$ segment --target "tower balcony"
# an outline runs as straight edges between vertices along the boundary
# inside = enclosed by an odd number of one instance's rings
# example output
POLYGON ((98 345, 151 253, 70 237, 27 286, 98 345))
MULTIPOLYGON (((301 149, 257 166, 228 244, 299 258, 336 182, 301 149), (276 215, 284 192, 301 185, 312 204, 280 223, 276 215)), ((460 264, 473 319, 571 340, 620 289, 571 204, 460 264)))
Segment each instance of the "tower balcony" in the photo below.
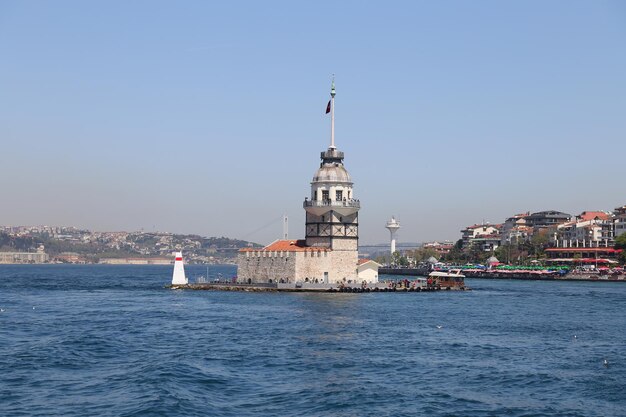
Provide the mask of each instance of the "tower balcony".
POLYGON ((331 211, 337 212, 344 216, 353 214, 360 209, 360 201, 356 199, 350 199, 338 201, 330 200, 326 200, 318 201, 305 199, 303 203, 303 208, 309 213, 319 216, 331 211))

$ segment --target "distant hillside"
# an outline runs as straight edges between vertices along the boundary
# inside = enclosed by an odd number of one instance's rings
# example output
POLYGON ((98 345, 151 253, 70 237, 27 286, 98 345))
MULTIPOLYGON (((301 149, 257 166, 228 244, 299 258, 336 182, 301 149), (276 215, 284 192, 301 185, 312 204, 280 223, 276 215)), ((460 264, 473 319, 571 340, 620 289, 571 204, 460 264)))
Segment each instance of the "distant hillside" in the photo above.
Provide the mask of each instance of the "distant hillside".
POLYGON ((236 255, 239 249, 246 247, 260 247, 261 245, 252 242, 224 237, 202 237, 198 235, 191 235, 160 233, 126 232, 93 232, 86 230, 71 229, 62 233, 51 233, 47 231, 29 230, 11 234, 4 232, 0 232, 0 251, 18 251, 22 252, 35 251, 41 244, 52 258, 63 253, 73 253, 79 255, 87 261, 96 262, 102 258, 155 257, 170 257, 173 251, 182 250, 190 261, 199 263, 232 260, 236 255))

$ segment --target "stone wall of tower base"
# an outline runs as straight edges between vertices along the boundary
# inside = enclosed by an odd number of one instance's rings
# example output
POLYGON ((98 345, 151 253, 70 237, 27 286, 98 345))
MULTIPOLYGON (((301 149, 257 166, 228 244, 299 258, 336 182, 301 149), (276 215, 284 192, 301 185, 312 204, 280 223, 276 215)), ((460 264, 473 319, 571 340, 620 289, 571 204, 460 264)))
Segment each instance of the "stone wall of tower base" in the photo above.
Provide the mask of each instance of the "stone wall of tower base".
POLYGON ((332 252, 326 251, 324 252, 309 252, 311 253, 303 252, 297 253, 296 262, 296 272, 295 277, 296 281, 304 282, 307 279, 314 282, 317 278, 318 282, 323 282, 324 278, 324 272, 329 272, 329 278, 332 273, 332 265, 331 261, 332 257, 332 252))
POLYGON ((294 282, 296 263, 296 255, 279 257, 263 256, 246 256, 246 253, 240 253, 238 256, 238 263, 237 278, 239 282, 246 282, 263 283, 280 281, 282 279, 286 282, 294 282))
POLYGON ((331 281, 339 282, 344 280, 344 279, 353 281, 357 279, 358 250, 350 251, 345 251, 332 251, 332 265, 333 271, 331 281))
POLYGON ((285 282, 303 282, 307 279, 313 282, 324 282, 326 272, 330 283, 337 283, 350 280, 354 282, 357 278, 358 251, 308 251, 306 252, 292 252, 287 256, 279 257, 271 253, 251 255, 241 252, 238 257, 238 282, 265 283, 270 282, 280 282, 281 278, 285 282))

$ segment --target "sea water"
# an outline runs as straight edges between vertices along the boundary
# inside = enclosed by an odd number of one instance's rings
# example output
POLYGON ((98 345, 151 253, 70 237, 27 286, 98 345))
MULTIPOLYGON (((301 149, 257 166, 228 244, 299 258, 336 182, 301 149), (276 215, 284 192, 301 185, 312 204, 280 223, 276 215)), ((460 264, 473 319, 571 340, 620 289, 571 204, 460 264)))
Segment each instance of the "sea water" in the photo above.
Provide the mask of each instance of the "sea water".
MULTIPOLYGON (((531 416, 626 416, 626 283, 607 282, 546 282, 467 280, 473 291, 422 293, 260 293, 169 290, 165 287, 171 279, 171 266, 84 266, 76 265, 0 266, 0 416, 531 416)), ((235 274, 234 266, 210 266, 209 277, 227 279, 235 274)), ((206 266, 186 266, 191 281, 206 274, 206 266)))

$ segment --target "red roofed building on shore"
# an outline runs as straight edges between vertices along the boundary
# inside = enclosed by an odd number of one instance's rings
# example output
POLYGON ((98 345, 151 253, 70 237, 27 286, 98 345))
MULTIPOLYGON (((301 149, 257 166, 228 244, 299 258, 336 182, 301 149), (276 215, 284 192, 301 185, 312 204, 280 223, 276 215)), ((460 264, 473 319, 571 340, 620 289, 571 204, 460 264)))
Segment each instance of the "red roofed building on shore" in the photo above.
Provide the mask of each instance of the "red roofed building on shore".
POLYGON ((548 257, 547 261, 548 263, 571 264, 616 264, 618 263, 617 259, 623 250, 603 247, 595 247, 561 248, 549 248, 544 251, 548 257))
POLYGON ((334 81, 331 90, 331 138, 330 145, 326 151, 321 153, 321 163, 312 180, 310 197, 306 197, 302 205, 306 212, 305 231, 305 240, 278 240, 261 249, 241 249, 238 256, 238 281, 251 283, 290 283, 307 282, 333 284, 364 281, 373 283, 378 281, 377 266, 375 274, 360 274, 358 268, 358 215, 360 203, 353 194, 353 182, 343 163, 344 153, 336 149, 334 137, 334 103, 335 92, 334 81))
POLYGON ((506 219, 502 227, 500 235, 500 245, 511 244, 511 242, 520 243, 528 239, 532 234, 532 228, 526 225, 526 218, 530 216, 530 212, 519 214, 517 214, 506 219))
POLYGON ((551 232, 550 243, 556 248, 612 248, 614 244, 614 223, 613 214, 601 211, 585 211, 574 218, 574 220, 557 225, 551 232))
POLYGON ((477 224, 467 227, 461 231, 462 235, 463 246, 468 247, 474 245, 480 245, 480 248, 485 251, 493 251, 500 245, 500 231, 502 227, 502 224, 494 225, 487 223, 481 225, 477 224))
POLYGON ((454 246, 454 242, 448 241, 442 242, 438 242, 434 241, 436 242, 428 242, 423 244, 423 248, 428 249, 433 249, 437 252, 437 256, 442 256, 448 253, 452 250, 454 246))

